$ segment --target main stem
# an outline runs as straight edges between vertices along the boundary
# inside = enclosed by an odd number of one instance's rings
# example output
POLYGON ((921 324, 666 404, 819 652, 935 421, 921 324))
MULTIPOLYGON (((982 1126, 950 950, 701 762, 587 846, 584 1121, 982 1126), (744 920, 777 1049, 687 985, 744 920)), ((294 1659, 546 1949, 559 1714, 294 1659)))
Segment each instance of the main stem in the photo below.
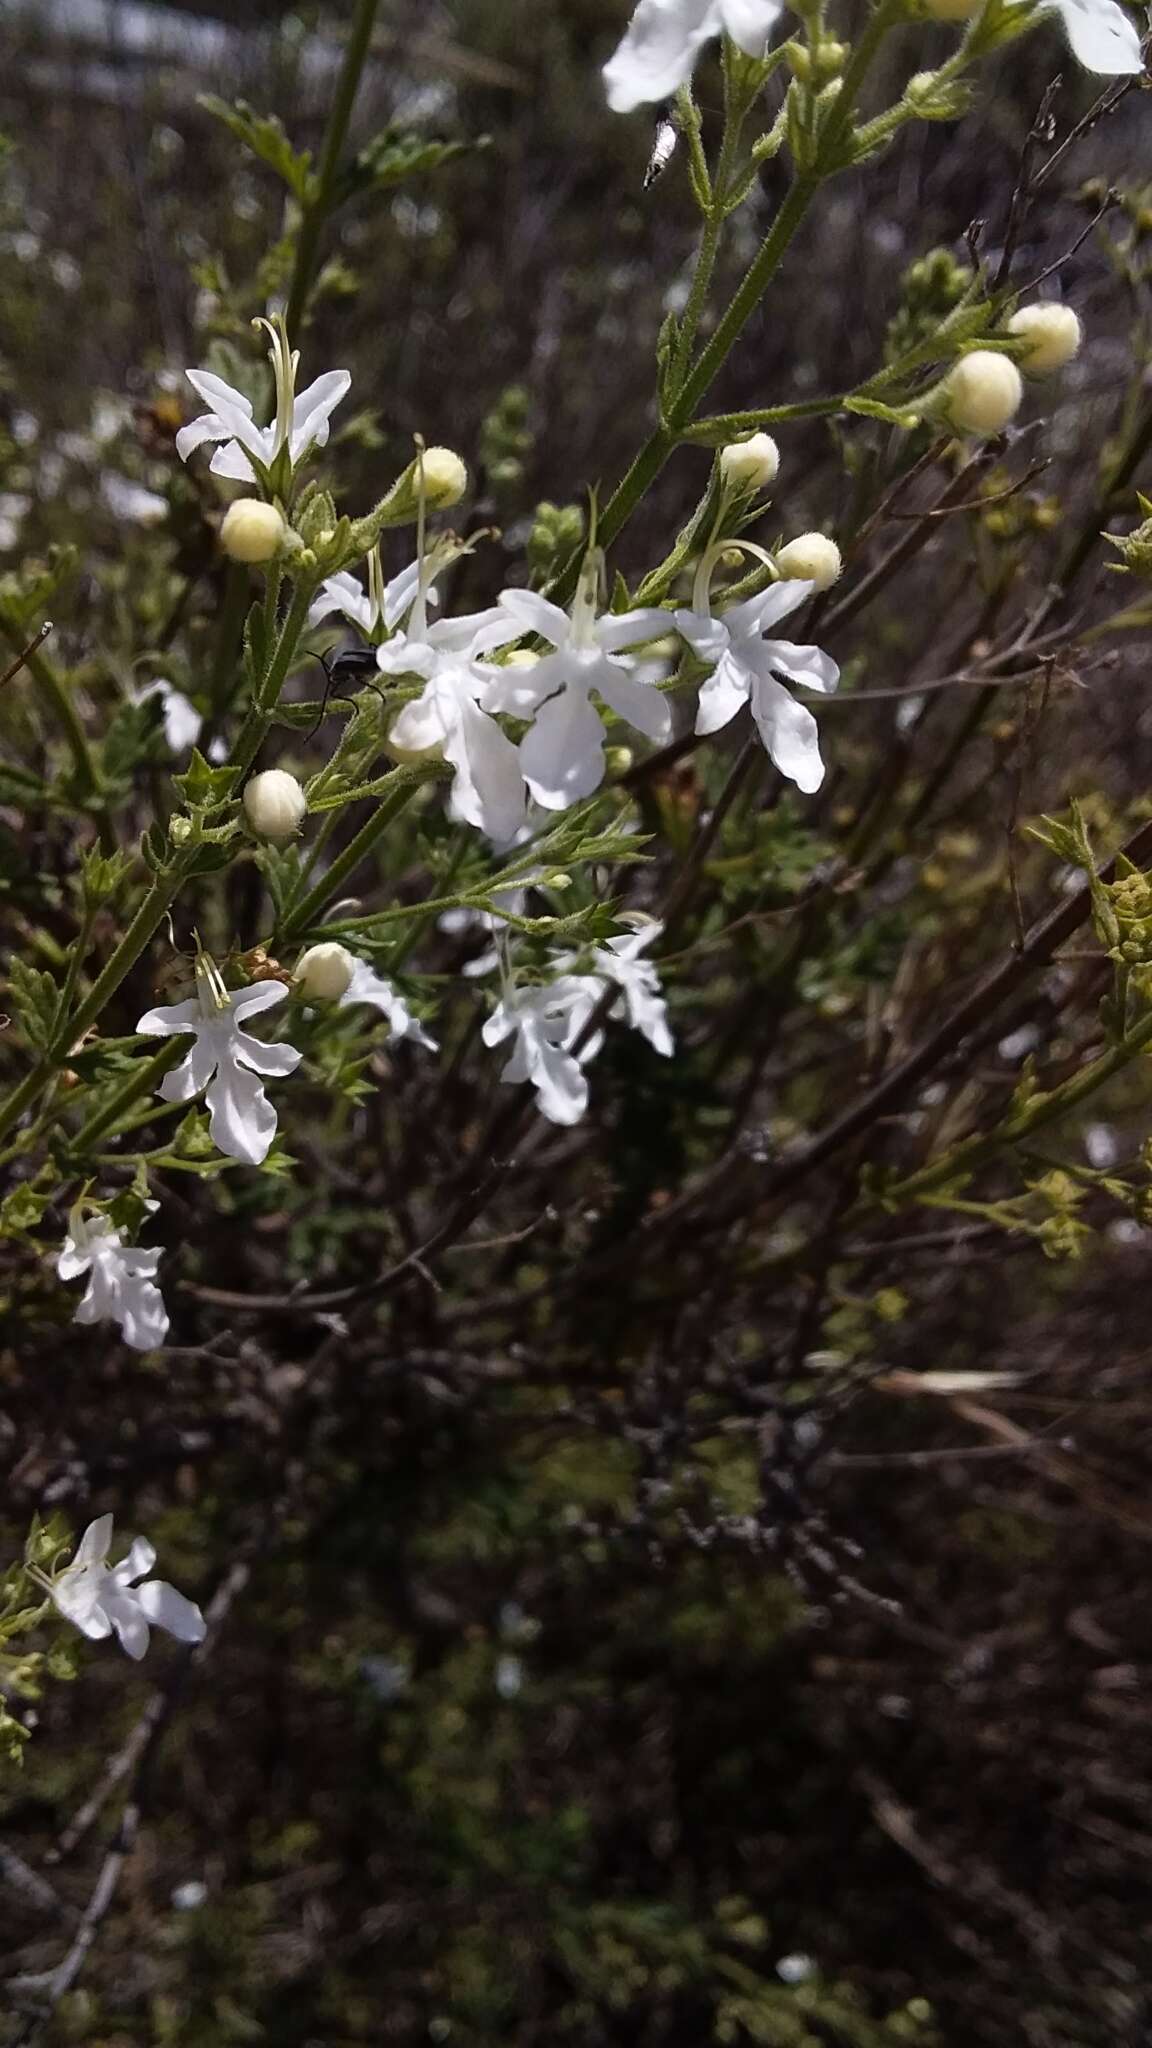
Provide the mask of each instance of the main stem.
POLYGON ((285 317, 288 334, 294 340, 300 326, 314 278, 321 232, 331 209, 332 196, 347 133, 378 10, 379 0, 359 0, 353 21, 325 133, 316 195, 305 211, 298 244, 291 288, 285 317))

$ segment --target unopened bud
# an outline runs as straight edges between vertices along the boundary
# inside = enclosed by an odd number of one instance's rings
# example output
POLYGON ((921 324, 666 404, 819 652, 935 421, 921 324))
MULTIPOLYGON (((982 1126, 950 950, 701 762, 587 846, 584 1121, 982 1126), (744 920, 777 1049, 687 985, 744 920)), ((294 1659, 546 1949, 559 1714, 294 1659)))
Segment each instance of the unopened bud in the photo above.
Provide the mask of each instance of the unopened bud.
POLYGON ((424 450, 421 463, 416 466, 422 469, 427 504, 445 510, 461 501, 467 490, 469 481, 467 468, 461 457, 450 448, 436 446, 424 450))
POLYGON ((1007 332, 1028 342, 1028 351, 1019 361, 1019 367, 1027 374, 1043 377, 1061 369, 1079 352, 1083 338, 1081 322, 1071 307, 1051 302, 1041 302, 1019 309, 1009 320, 1007 332))
POLYGON ((288 839, 296 833, 307 809, 305 793, 295 776, 285 770, 271 769, 256 774, 248 783, 243 793, 243 805, 250 826, 258 836, 274 840, 288 839))
POLYGON ((233 502, 226 511, 220 529, 220 543, 223 550, 232 560, 247 564, 258 564, 270 561, 280 549, 285 536, 285 521, 277 507, 257 499, 242 498, 233 502))
POLYGON ((721 448, 719 459, 721 474, 727 482, 746 488, 763 489, 772 483, 778 473, 780 461, 779 449, 771 436, 764 432, 758 432, 745 440, 728 444, 721 448))
POLYGON ((1001 432, 1015 416, 1023 400, 1023 384, 1017 367, 1007 356, 987 350, 976 350, 958 359, 944 382, 944 395, 950 420, 959 429, 977 434, 995 434, 1001 432))
POLYGON ((297 991, 308 1000, 336 1001, 346 993, 351 983, 356 964, 354 956, 343 946, 334 942, 323 942, 308 948, 297 962, 294 978, 297 991))
POLYGON ((836 543, 824 534, 815 531, 802 534, 787 543, 775 556, 775 565, 782 578, 811 581, 818 591, 826 590, 839 578, 842 568, 842 559, 836 543))

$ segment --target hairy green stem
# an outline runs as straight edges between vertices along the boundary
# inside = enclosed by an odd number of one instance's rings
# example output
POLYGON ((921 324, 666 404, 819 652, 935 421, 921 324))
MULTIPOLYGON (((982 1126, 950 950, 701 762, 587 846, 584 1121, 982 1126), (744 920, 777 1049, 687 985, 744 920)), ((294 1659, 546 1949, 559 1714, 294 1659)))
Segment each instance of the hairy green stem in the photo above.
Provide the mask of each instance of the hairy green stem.
POLYGON ((169 868, 156 876, 128 929, 77 1010, 57 1029, 46 1051, 0 1108, 0 1139, 6 1135, 64 1061, 70 1048, 92 1025, 148 945, 176 895, 186 871, 186 861, 179 855, 169 868))
POLYGON ((301 325, 316 271, 321 231, 331 210, 333 193, 348 129, 376 19, 379 0, 358 0, 337 85, 330 109, 322 150, 316 195, 304 212, 285 318, 289 336, 294 340, 301 325))
MULTIPOLYGON (((52 664, 36 651, 30 651, 25 655, 24 666, 31 677, 40 698, 58 724, 71 754, 80 795, 93 795, 99 786, 94 760, 73 700, 52 664)), ((17 654, 23 651, 26 637, 6 607, 0 607, 0 633, 17 654)))
POLYGON ((382 801, 322 876, 290 912, 277 936, 280 942, 294 937, 314 923, 319 914, 377 843, 393 820, 423 785, 439 772, 440 763, 404 767, 395 770, 397 781, 392 793, 382 801))
POLYGON ((885 1193, 885 1200, 901 1203, 915 1199, 979 1167, 1000 1152, 1067 1114, 1138 1056, 1152 1043, 1152 1016, 1148 1017, 1105 1053, 1050 1092, 1035 1096, 990 1133, 977 1134, 956 1146, 946 1157, 924 1168, 885 1193))
POLYGON ((118 1123, 124 1111, 141 1096, 152 1091, 165 1074, 184 1054, 186 1044, 182 1036, 174 1042, 166 1042, 151 1058, 137 1063, 121 1085, 98 1112, 89 1118, 69 1143, 68 1150, 74 1154, 83 1154, 118 1123))

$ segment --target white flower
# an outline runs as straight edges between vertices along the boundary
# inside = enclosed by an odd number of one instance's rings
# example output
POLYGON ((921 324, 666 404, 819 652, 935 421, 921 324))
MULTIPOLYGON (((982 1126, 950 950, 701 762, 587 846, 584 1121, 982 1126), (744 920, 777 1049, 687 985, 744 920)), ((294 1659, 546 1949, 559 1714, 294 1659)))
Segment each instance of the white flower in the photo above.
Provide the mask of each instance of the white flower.
POLYGON ((476 665, 477 656, 506 642, 518 630, 498 607, 471 616, 425 624, 423 592, 416 597, 407 625, 378 648, 377 663, 382 673, 393 676, 416 675, 426 683, 419 697, 402 709, 389 730, 389 742, 414 755, 439 750, 455 771, 448 807, 450 817, 478 828, 499 846, 512 842, 525 822, 525 792, 517 748, 479 702, 486 692, 486 677, 476 665))
POLYGON ((159 1249, 144 1250, 127 1246, 107 1216, 98 1214, 86 1221, 79 1203, 70 1212, 68 1231, 56 1263, 57 1276, 66 1282, 90 1273, 89 1284, 74 1318, 84 1326, 109 1319, 119 1323, 126 1344, 145 1352, 163 1343, 169 1327, 169 1318, 154 1278, 162 1254, 159 1249))
POLYGON ((438 1050, 437 1043, 411 1013, 404 999, 387 979, 376 974, 368 962, 355 958, 352 975, 346 991, 339 999, 338 1008, 359 1004, 371 1004, 389 1019, 391 1039, 409 1038, 430 1050, 438 1050))
POLYGON ((747 701, 768 754, 781 773, 808 794, 819 788, 824 776, 816 721, 807 709, 793 699, 774 673, 778 670, 809 689, 829 694, 839 683, 839 667, 817 647, 767 637, 769 630, 802 604, 815 587, 809 582, 787 579, 713 617, 706 609, 705 591, 697 589, 693 610, 676 612, 676 626, 701 659, 714 664, 713 672, 701 688, 695 729, 699 735, 718 731, 747 701))
POLYGON ((1054 0, 1053 11, 1058 13, 1073 54, 1087 70, 1104 75, 1137 74, 1144 69, 1139 36, 1134 24, 1116 0, 1054 0))
POLYGON ((222 1153, 257 1166, 266 1158, 277 1128, 277 1117, 258 1077, 283 1077, 295 1070, 303 1055, 291 1046, 263 1044, 240 1029, 243 1021, 282 1002, 289 992, 281 981, 261 981, 230 994, 216 971, 203 959, 196 968, 197 995, 179 1004, 150 1010, 136 1024, 138 1034, 162 1036, 189 1032, 195 1041, 185 1058, 164 1076, 158 1092, 166 1102, 185 1102, 205 1090, 210 1117, 210 1135, 222 1153))
POLYGON ((615 984, 623 992, 626 1018, 630 1027, 641 1033, 658 1053, 670 1057, 675 1048, 667 1020, 667 1010, 656 965, 641 956, 664 929, 660 921, 640 923, 633 931, 614 938, 594 950, 590 972, 605 984, 615 984))
POLYGON ((294 470, 315 447, 323 447, 329 438, 331 414, 350 388, 350 374, 345 370, 326 372, 297 397, 294 386, 300 354, 290 351, 282 321, 257 320, 271 336, 270 358, 275 378, 276 412, 273 422, 263 429, 253 421, 251 401, 209 370, 186 370, 187 381, 211 409, 179 430, 176 441, 177 452, 183 460, 204 443, 220 443, 209 466, 215 474, 248 483, 266 483, 278 457, 286 450, 289 467, 294 470))
POLYGON ((91 1641, 105 1639, 114 1631, 124 1651, 138 1662, 149 1648, 150 1626, 158 1626, 182 1642, 193 1645, 202 1641, 207 1630, 200 1609, 165 1581, 151 1579, 138 1583, 157 1561, 154 1547, 145 1538, 134 1538, 127 1557, 112 1568, 106 1563, 113 1533, 113 1515, 107 1514, 88 1525, 70 1565, 47 1586, 59 1612, 91 1641))
POLYGON ((167 745, 174 754, 181 754, 197 743, 202 727, 201 715, 187 697, 175 689, 167 679, 158 676, 135 694, 135 701, 139 704, 157 696, 161 701, 163 725, 167 745))
POLYGON ((510 634, 535 633, 555 649, 530 666, 515 665, 488 669, 489 687, 483 700, 486 708, 534 720, 518 748, 522 773, 535 800, 548 810, 562 810, 594 792, 603 780, 605 727, 589 693, 595 689, 612 710, 655 742, 665 743, 673 730, 671 708, 662 693, 640 677, 621 651, 664 635, 670 624, 668 612, 654 608, 596 617, 592 574, 586 571, 570 615, 538 594, 519 589, 504 590, 498 604, 511 623, 510 634))
POLYGON ((698 52, 705 42, 725 31, 750 56, 763 57, 769 36, 783 10, 782 0, 640 0, 626 34, 603 71, 610 106, 617 112, 626 112, 641 103, 668 100, 689 78, 698 52))
MULTIPOLYGON (((378 550, 373 549, 368 558, 368 590, 350 572, 340 571, 323 581, 308 612, 307 623, 311 629, 335 612, 339 612, 369 640, 377 640, 382 626, 392 633, 415 600, 420 588, 420 563, 413 562, 384 584, 378 550)), ((436 593, 430 587, 426 592, 426 604, 436 604, 436 593)))
MULTIPOLYGON (((1037 11, 1059 13, 1068 42, 1074 54, 1085 68, 1099 75, 1138 74, 1144 68, 1138 31, 1124 10, 1112 0, 1050 0, 1037 11)), ((979 12, 984 0, 924 0, 929 14, 941 21, 958 21, 967 19, 979 12)))
POLYGON ((495 1046, 512 1036, 515 1047, 499 1078, 510 1083, 532 1082, 540 1111, 549 1121, 572 1126, 585 1114, 589 1088, 581 1067, 594 1056, 602 1041, 601 1033, 594 1034, 576 1056, 570 1049, 588 1022, 601 994, 602 984, 593 976, 564 974, 550 984, 520 989, 506 988, 502 1000, 484 1024, 482 1034, 484 1045, 495 1046))

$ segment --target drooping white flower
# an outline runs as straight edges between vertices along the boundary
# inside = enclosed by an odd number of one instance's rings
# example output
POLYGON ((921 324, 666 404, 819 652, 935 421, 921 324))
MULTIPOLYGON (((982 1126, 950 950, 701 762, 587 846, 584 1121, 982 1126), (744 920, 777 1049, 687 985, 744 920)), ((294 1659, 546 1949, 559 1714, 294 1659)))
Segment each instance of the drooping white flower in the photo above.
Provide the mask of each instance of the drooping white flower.
POLYGON ((276 413, 269 427, 256 426, 250 400, 215 374, 204 369, 186 371, 187 380, 210 409, 181 429, 176 438, 177 451, 183 461, 203 443, 220 443, 209 465, 213 473, 246 483, 259 482, 267 485, 270 473, 284 450, 291 471, 304 461, 313 448, 327 445, 331 414, 350 388, 350 373, 344 370, 326 372, 297 396, 294 388, 300 353, 290 350, 282 319, 259 319, 253 324, 264 327, 272 340, 269 355, 275 379, 276 413))
POLYGON ((596 616, 594 562, 583 573, 571 615, 540 595, 523 589, 505 589, 498 603, 510 626, 506 637, 536 634, 555 650, 530 666, 489 667, 489 687, 483 699, 485 708, 533 720, 518 749, 522 773, 535 800, 548 810, 564 810, 597 789, 604 776, 605 726, 590 694, 594 689, 615 713, 655 742, 666 742, 672 731, 672 710, 661 692, 639 674, 623 652, 668 633, 669 613, 653 608, 596 616))
POLYGON ((799 607, 814 590, 812 581, 784 580, 715 616, 708 610, 706 557, 698 574, 692 609, 675 613, 678 630, 702 660, 713 664, 712 673, 701 687, 695 731, 703 736, 721 729, 748 702, 767 753, 781 773, 808 794, 819 788, 824 775, 816 720, 804 706, 796 702, 776 676, 777 669, 805 687, 827 695, 837 687, 840 671, 831 658, 816 647, 769 637, 771 629, 799 607))
POLYGON ((605 985, 613 984, 623 991, 626 1020, 630 1027, 641 1033, 658 1053, 670 1057, 675 1049, 667 1018, 667 1009, 655 963, 641 957, 663 930, 662 922, 639 922, 633 931, 615 937, 593 951, 590 972, 605 985))
POLYGON ((74 1319, 85 1326, 109 1319, 119 1324, 125 1342, 137 1350, 148 1351, 164 1343, 170 1323, 155 1276, 162 1253, 160 1249, 141 1249, 127 1246, 107 1215, 97 1214, 87 1220, 79 1203, 70 1212, 68 1230, 55 1266, 59 1279, 67 1281, 89 1274, 89 1282, 74 1319))
POLYGON ((510 1083, 532 1082, 541 1114, 560 1126, 576 1124, 587 1110, 588 1084, 582 1069, 601 1047, 602 1033, 593 1034, 577 1054, 571 1050, 589 1020, 601 995, 602 983, 591 975, 564 974, 546 985, 517 989, 507 985, 501 1001, 482 1027, 483 1043, 493 1047, 513 1037, 513 1051, 499 1078, 510 1083))
POLYGON ((157 677, 136 692, 135 701, 140 704, 155 697, 161 700, 163 726, 167 745, 174 754, 181 754, 194 745, 199 738, 203 721, 195 706, 165 678, 157 677))
POLYGON ((203 1640, 207 1629, 199 1607, 165 1581, 148 1579, 138 1584, 156 1563, 156 1550, 145 1538, 135 1538, 126 1557, 114 1567, 107 1562, 113 1531, 113 1516, 107 1513, 88 1526, 71 1562, 55 1579, 45 1582, 58 1611, 90 1640, 103 1640, 114 1632, 124 1650, 135 1662, 143 1658, 149 1646, 151 1626, 158 1626, 183 1643, 196 1644, 203 1640))
POLYGON ((763 57, 772 31, 783 10, 783 0, 639 0, 625 36, 603 71, 609 104, 616 112, 628 112, 639 104, 667 100, 689 79, 699 50, 710 39, 726 32, 749 56, 763 57))
POLYGON ((380 673, 396 677, 413 675, 425 680, 421 695, 402 709, 390 728, 389 741, 411 754, 439 751, 455 770, 448 806, 450 817, 478 828, 499 846, 510 844, 524 825, 526 802, 518 750, 480 703, 488 688, 485 674, 477 665, 478 657, 515 637, 517 629, 500 607, 455 619, 427 623, 428 591, 420 578, 405 621, 376 650, 380 673))
POLYGON ((276 1112, 267 1099, 260 1077, 285 1077, 296 1069, 303 1055, 291 1046, 261 1043, 241 1028, 244 1021, 282 1002, 289 992, 279 980, 262 981, 230 993, 211 964, 201 957, 196 970, 197 993, 186 1001, 148 1011, 135 1026, 139 1034, 161 1036, 189 1033, 194 1041, 186 1057, 163 1077, 158 1092, 166 1102, 186 1102, 205 1090, 211 1139, 224 1154, 257 1166, 267 1157, 277 1126, 276 1112))
POLYGON ((387 1017, 390 1026, 389 1039, 408 1038, 430 1050, 438 1050, 438 1044, 412 1014, 405 1000, 387 979, 377 974, 366 960, 356 958, 347 991, 339 998, 337 1007, 343 1008, 358 1004, 370 1004, 387 1017))

